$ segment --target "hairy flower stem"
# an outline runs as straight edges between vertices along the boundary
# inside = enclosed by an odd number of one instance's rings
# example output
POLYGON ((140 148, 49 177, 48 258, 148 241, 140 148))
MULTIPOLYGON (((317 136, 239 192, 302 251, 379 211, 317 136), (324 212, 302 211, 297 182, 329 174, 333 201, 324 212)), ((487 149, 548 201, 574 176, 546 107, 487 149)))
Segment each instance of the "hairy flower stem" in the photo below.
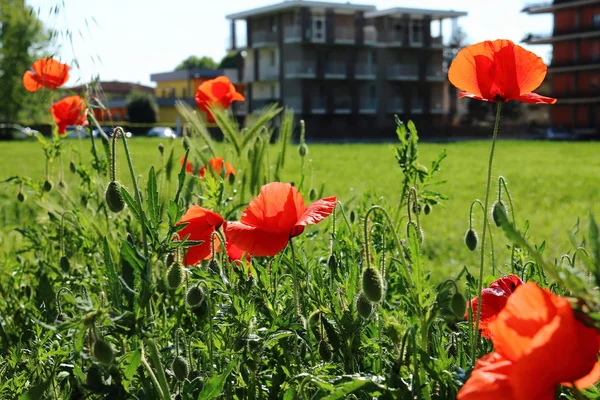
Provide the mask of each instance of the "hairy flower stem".
MULTIPOLYGON (((496 141, 498 132, 502 106, 502 100, 498 100, 497 105, 496 115, 492 141, 489 158, 485 200, 484 201, 484 216, 480 254, 480 263, 478 283, 478 296, 480 303, 483 287, 483 272, 485 257, 485 248, 489 209, 489 200, 491 181, 492 168, 496 141)), ((471 353, 472 359, 471 361, 473 366, 475 364, 478 346, 478 340, 476 335, 472 343, 472 349, 471 353)), ((475 325, 475 332, 478 332, 481 314, 481 302, 477 309, 475 325)))
POLYGON ((8 351, 10 344, 9 338, 8 337, 4 329, 1 320, 0 322, 0 332, 2 335, 3 343, 3 347, 4 351, 8 351))
POLYGON ((292 238, 290 238, 289 243, 291 249, 292 257, 292 271, 294 291, 294 298, 296 306, 297 315, 302 316, 302 310, 299 297, 299 285, 297 273, 296 259, 294 247, 292 238))
POLYGON ((143 347, 142 346, 142 351, 141 362, 151 380, 159 398, 163 400, 167 400, 170 399, 170 396, 165 396, 165 394, 162 389, 160 384, 157 379, 155 374, 148 362, 145 356, 143 351, 143 347))

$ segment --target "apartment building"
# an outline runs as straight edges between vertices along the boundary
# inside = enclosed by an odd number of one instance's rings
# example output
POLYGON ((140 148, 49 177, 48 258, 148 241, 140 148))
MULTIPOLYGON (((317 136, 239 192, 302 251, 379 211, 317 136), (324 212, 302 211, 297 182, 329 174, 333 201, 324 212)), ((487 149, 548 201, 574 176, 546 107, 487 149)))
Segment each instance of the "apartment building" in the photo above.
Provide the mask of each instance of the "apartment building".
POLYGON ((563 126, 577 133, 590 133, 600 134, 600 0, 556 0, 549 3, 531 5, 522 10, 529 14, 553 13, 554 26, 552 34, 529 34, 522 41, 531 44, 551 44, 553 48, 553 57, 548 69, 548 74, 552 84, 552 96, 560 100, 551 107, 552 125, 563 126))
POLYGON ((310 135, 317 137, 333 137, 344 138, 389 135, 394 135, 394 114, 398 114, 402 119, 415 121, 422 130, 443 127, 448 118, 449 104, 446 75, 443 70, 442 19, 463 17, 467 12, 406 8, 377 10, 375 6, 346 3, 336 3, 301 0, 289 0, 276 4, 228 15, 231 25, 230 50, 245 50, 245 56, 238 75, 246 85, 247 108, 252 111, 274 102, 294 109, 297 114, 306 121, 310 135), (239 19, 246 22, 245 32, 235 32, 239 19))

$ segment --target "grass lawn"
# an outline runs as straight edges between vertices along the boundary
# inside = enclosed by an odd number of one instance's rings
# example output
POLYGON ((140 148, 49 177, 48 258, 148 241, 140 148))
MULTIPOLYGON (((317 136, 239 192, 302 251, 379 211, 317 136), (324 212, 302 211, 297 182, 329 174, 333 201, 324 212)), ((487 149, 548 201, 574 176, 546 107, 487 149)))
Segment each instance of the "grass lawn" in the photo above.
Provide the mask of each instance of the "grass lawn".
MULTIPOLYGON (((499 141, 493 171, 494 180, 501 174, 506 178, 516 205, 516 218, 520 226, 527 220, 531 221, 530 236, 538 244, 547 240, 547 257, 556 257, 570 249, 568 232, 581 216, 583 228, 587 229, 588 210, 592 210, 600 219, 600 143, 558 143, 530 141, 499 141)), ((472 200, 484 198, 486 170, 490 142, 486 141, 437 144, 422 144, 420 148, 421 162, 426 165, 444 148, 448 154, 438 178, 449 181, 440 189, 450 198, 442 207, 435 207, 432 213, 422 219, 426 237, 425 251, 431 260, 430 269, 448 276, 464 265, 474 269, 478 264, 478 252, 469 252, 464 245, 463 237, 468 227, 468 212, 472 200)), ((309 146, 309 157, 314 167, 314 187, 326 184, 324 195, 336 195, 347 204, 360 199, 363 193, 370 191, 384 197, 390 206, 397 202, 402 178, 390 144, 314 144, 309 146)), ((0 181, 14 175, 30 176, 43 181, 44 157, 38 142, 2 142, 0 146, 0 181)), ((146 174, 150 164, 160 165, 158 146, 159 140, 139 138, 130 141, 137 173, 146 174)), ((6 212, 15 212, 8 202, 16 202, 16 188, 4 185, 0 191, 0 205, 4 211, 2 221, 11 221, 6 212)), ((298 181, 300 159, 294 148, 289 151, 284 177, 290 181, 298 181)), ((74 139, 71 144, 83 154, 88 154, 89 142, 78 143, 74 139)), ((125 159, 121 158, 121 172, 123 184, 130 186, 130 178, 126 176, 125 159)), ((502 240, 500 231, 494 227, 497 252, 501 250, 502 240)), ((178 141, 166 146, 166 155, 170 146, 175 146, 176 154, 183 154, 182 144, 178 141)), ((480 211, 475 211, 475 226, 479 234, 482 217, 480 211)), ((64 162, 67 184, 71 175, 68 171, 67 158, 64 162)))

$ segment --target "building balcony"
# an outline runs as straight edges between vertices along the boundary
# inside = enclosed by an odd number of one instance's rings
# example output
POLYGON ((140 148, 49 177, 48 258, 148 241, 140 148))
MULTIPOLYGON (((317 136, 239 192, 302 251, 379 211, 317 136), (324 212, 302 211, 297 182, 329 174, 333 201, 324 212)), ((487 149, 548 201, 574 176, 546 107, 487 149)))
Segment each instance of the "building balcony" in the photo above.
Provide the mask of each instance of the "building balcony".
POLYGON ((440 102, 433 102, 430 106, 430 113, 433 114, 445 114, 446 112, 442 103, 440 102))
MULTIPOLYGON (((236 49, 243 49, 247 47, 247 41, 245 36, 236 36, 235 50, 236 49)), ((227 38, 226 36, 226 51, 230 51, 234 49, 232 37, 228 36, 227 38)))
POLYGON ((268 66, 260 65, 259 68, 259 80, 262 81, 278 80, 279 76, 279 66, 268 66))
POLYGON ((424 100, 416 97, 411 98, 411 114, 422 114, 424 111, 424 100))
POLYGON ((555 29, 552 33, 538 34, 529 33, 520 41, 529 44, 550 44, 557 41, 579 39, 596 37, 600 36, 600 25, 587 24, 586 25, 577 27, 576 26, 566 29, 555 29))
POLYGON ((377 31, 375 27, 371 26, 367 26, 363 28, 363 40, 365 44, 376 44, 377 42, 377 31))
POLYGON ((388 99, 387 104, 387 111, 390 113, 394 113, 398 114, 404 112, 404 100, 402 97, 398 96, 393 96, 388 99))
POLYGON ((566 90, 554 91, 549 95, 560 99, 560 103, 562 103, 563 99, 576 98, 593 98, 600 99, 600 87, 590 87, 592 88, 581 89, 575 90, 577 89, 570 89, 566 90))
POLYGON ((288 96, 284 98, 284 105, 289 108, 293 109, 296 114, 297 112, 297 114, 302 112, 302 98, 299 96, 288 96))
POLYGON ((355 43, 356 37, 356 33, 354 27, 350 26, 335 26, 334 31, 334 35, 333 42, 341 44, 351 44, 355 43))
POLYGON ((313 96, 311 99, 311 113, 314 114, 325 114, 327 110, 325 97, 321 96, 313 96))
POLYGON ((285 43, 294 43, 301 42, 302 40, 302 31, 301 26, 297 25, 287 25, 289 26, 284 26, 284 37, 283 39, 285 43))
POLYGON ((537 14, 548 13, 553 12, 557 10, 578 7, 586 5, 591 5, 599 2, 598 1, 590 0, 553 0, 555 1, 536 2, 532 2, 527 4, 521 11, 530 14, 537 14))
POLYGON ((377 70, 377 66, 374 64, 367 64, 361 63, 355 65, 355 78, 360 79, 376 79, 377 70))
POLYGON ((236 101, 231 104, 231 109, 234 115, 247 115, 248 111, 248 101, 236 101))
POLYGON ((441 64, 440 66, 436 68, 432 67, 428 67, 426 71, 426 79, 427 81, 431 81, 440 82, 445 80, 445 75, 442 69, 441 64))
POLYGON ((359 112, 362 114, 375 114, 377 109, 377 100, 376 98, 366 97, 360 97, 359 102, 359 112))
POLYGON ((334 79, 345 79, 347 74, 347 64, 343 62, 335 61, 325 63, 324 74, 325 78, 334 79))
POLYGON ((442 36, 437 36, 439 37, 431 37, 431 41, 430 43, 432 48, 443 48, 443 40, 442 36))
POLYGON ((387 78, 391 80, 407 80, 414 81, 418 80, 418 68, 416 64, 392 64, 388 66, 387 74, 387 78))
POLYGON ((279 101, 279 99, 275 98, 262 98, 258 99, 253 99, 252 102, 252 106, 253 110, 256 110, 261 109, 269 105, 280 102, 279 101))
POLYGON ((316 63, 308 61, 289 61, 284 64, 284 74, 285 78, 316 78, 316 63))
POLYGON ((577 60, 553 61, 548 68, 548 72, 552 73, 571 72, 587 70, 598 69, 600 68, 600 57, 594 57, 590 58, 577 60))
POLYGON ((352 110, 352 101, 350 96, 339 95, 334 98, 334 113, 337 114, 350 114, 352 110))
POLYGON ((257 47, 264 47, 273 46, 277 45, 278 40, 277 39, 277 32, 262 31, 258 31, 251 34, 252 43, 252 47, 256 48, 257 47))

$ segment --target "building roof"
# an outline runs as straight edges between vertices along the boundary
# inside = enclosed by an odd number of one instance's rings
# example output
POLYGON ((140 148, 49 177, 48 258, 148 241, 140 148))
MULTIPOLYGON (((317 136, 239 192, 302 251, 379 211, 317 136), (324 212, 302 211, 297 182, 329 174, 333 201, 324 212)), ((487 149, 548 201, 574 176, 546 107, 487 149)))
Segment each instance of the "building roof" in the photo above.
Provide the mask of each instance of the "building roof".
POLYGON ((468 13, 464 11, 444 10, 410 8, 400 7, 391 8, 382 10, 375 10, 365 13, 365 18, 373 18, 385 16, 396 16, 396 17, 404 15, 419 16, 429 16, 433 19, 454 18, 468 15, 468 13))
POLYGON ((338 3, 318 1, 300 0, 287 0, 283 2, 256 8, 232 14, 227 15, 226 18, 231 20, 240 19, 245 19, 254 16, 274 13, 296 8, 330 8, 339 11, 371 11, 376 9, 376 7, 371 5, 348 3, 338 3))
POLYGON ((178 70, 167 72, 151 74, 150 79, 155 82, 161 82, 179 80, 184 80, 196 78, 203 78, 210 79, 215 78, 223 74, 223 69, 188 69, 186 70, 178 70))
MULTIPOLYGON (((142 85, 136 83, 115 81, 100 81, 98 82, 92 82, 93 85, 97 87, 98 91, 100 91, 106 94, 117 95, 125 95, 129 94, 133 90, 138 90, 149 93, 154 93, 154 88, 148 86, 142 85)), ((85 89, 90 84, 84 84, 72 87, 71 90, 79 92, 85 89)))
POLYGON ((600 0, 567 0, 550 2, 530 4, 526 6, 521 11, 530 14, 537 14, 553 12, 553 11, 567 8, 578 7, 596 4, 600 4, 600 0))

